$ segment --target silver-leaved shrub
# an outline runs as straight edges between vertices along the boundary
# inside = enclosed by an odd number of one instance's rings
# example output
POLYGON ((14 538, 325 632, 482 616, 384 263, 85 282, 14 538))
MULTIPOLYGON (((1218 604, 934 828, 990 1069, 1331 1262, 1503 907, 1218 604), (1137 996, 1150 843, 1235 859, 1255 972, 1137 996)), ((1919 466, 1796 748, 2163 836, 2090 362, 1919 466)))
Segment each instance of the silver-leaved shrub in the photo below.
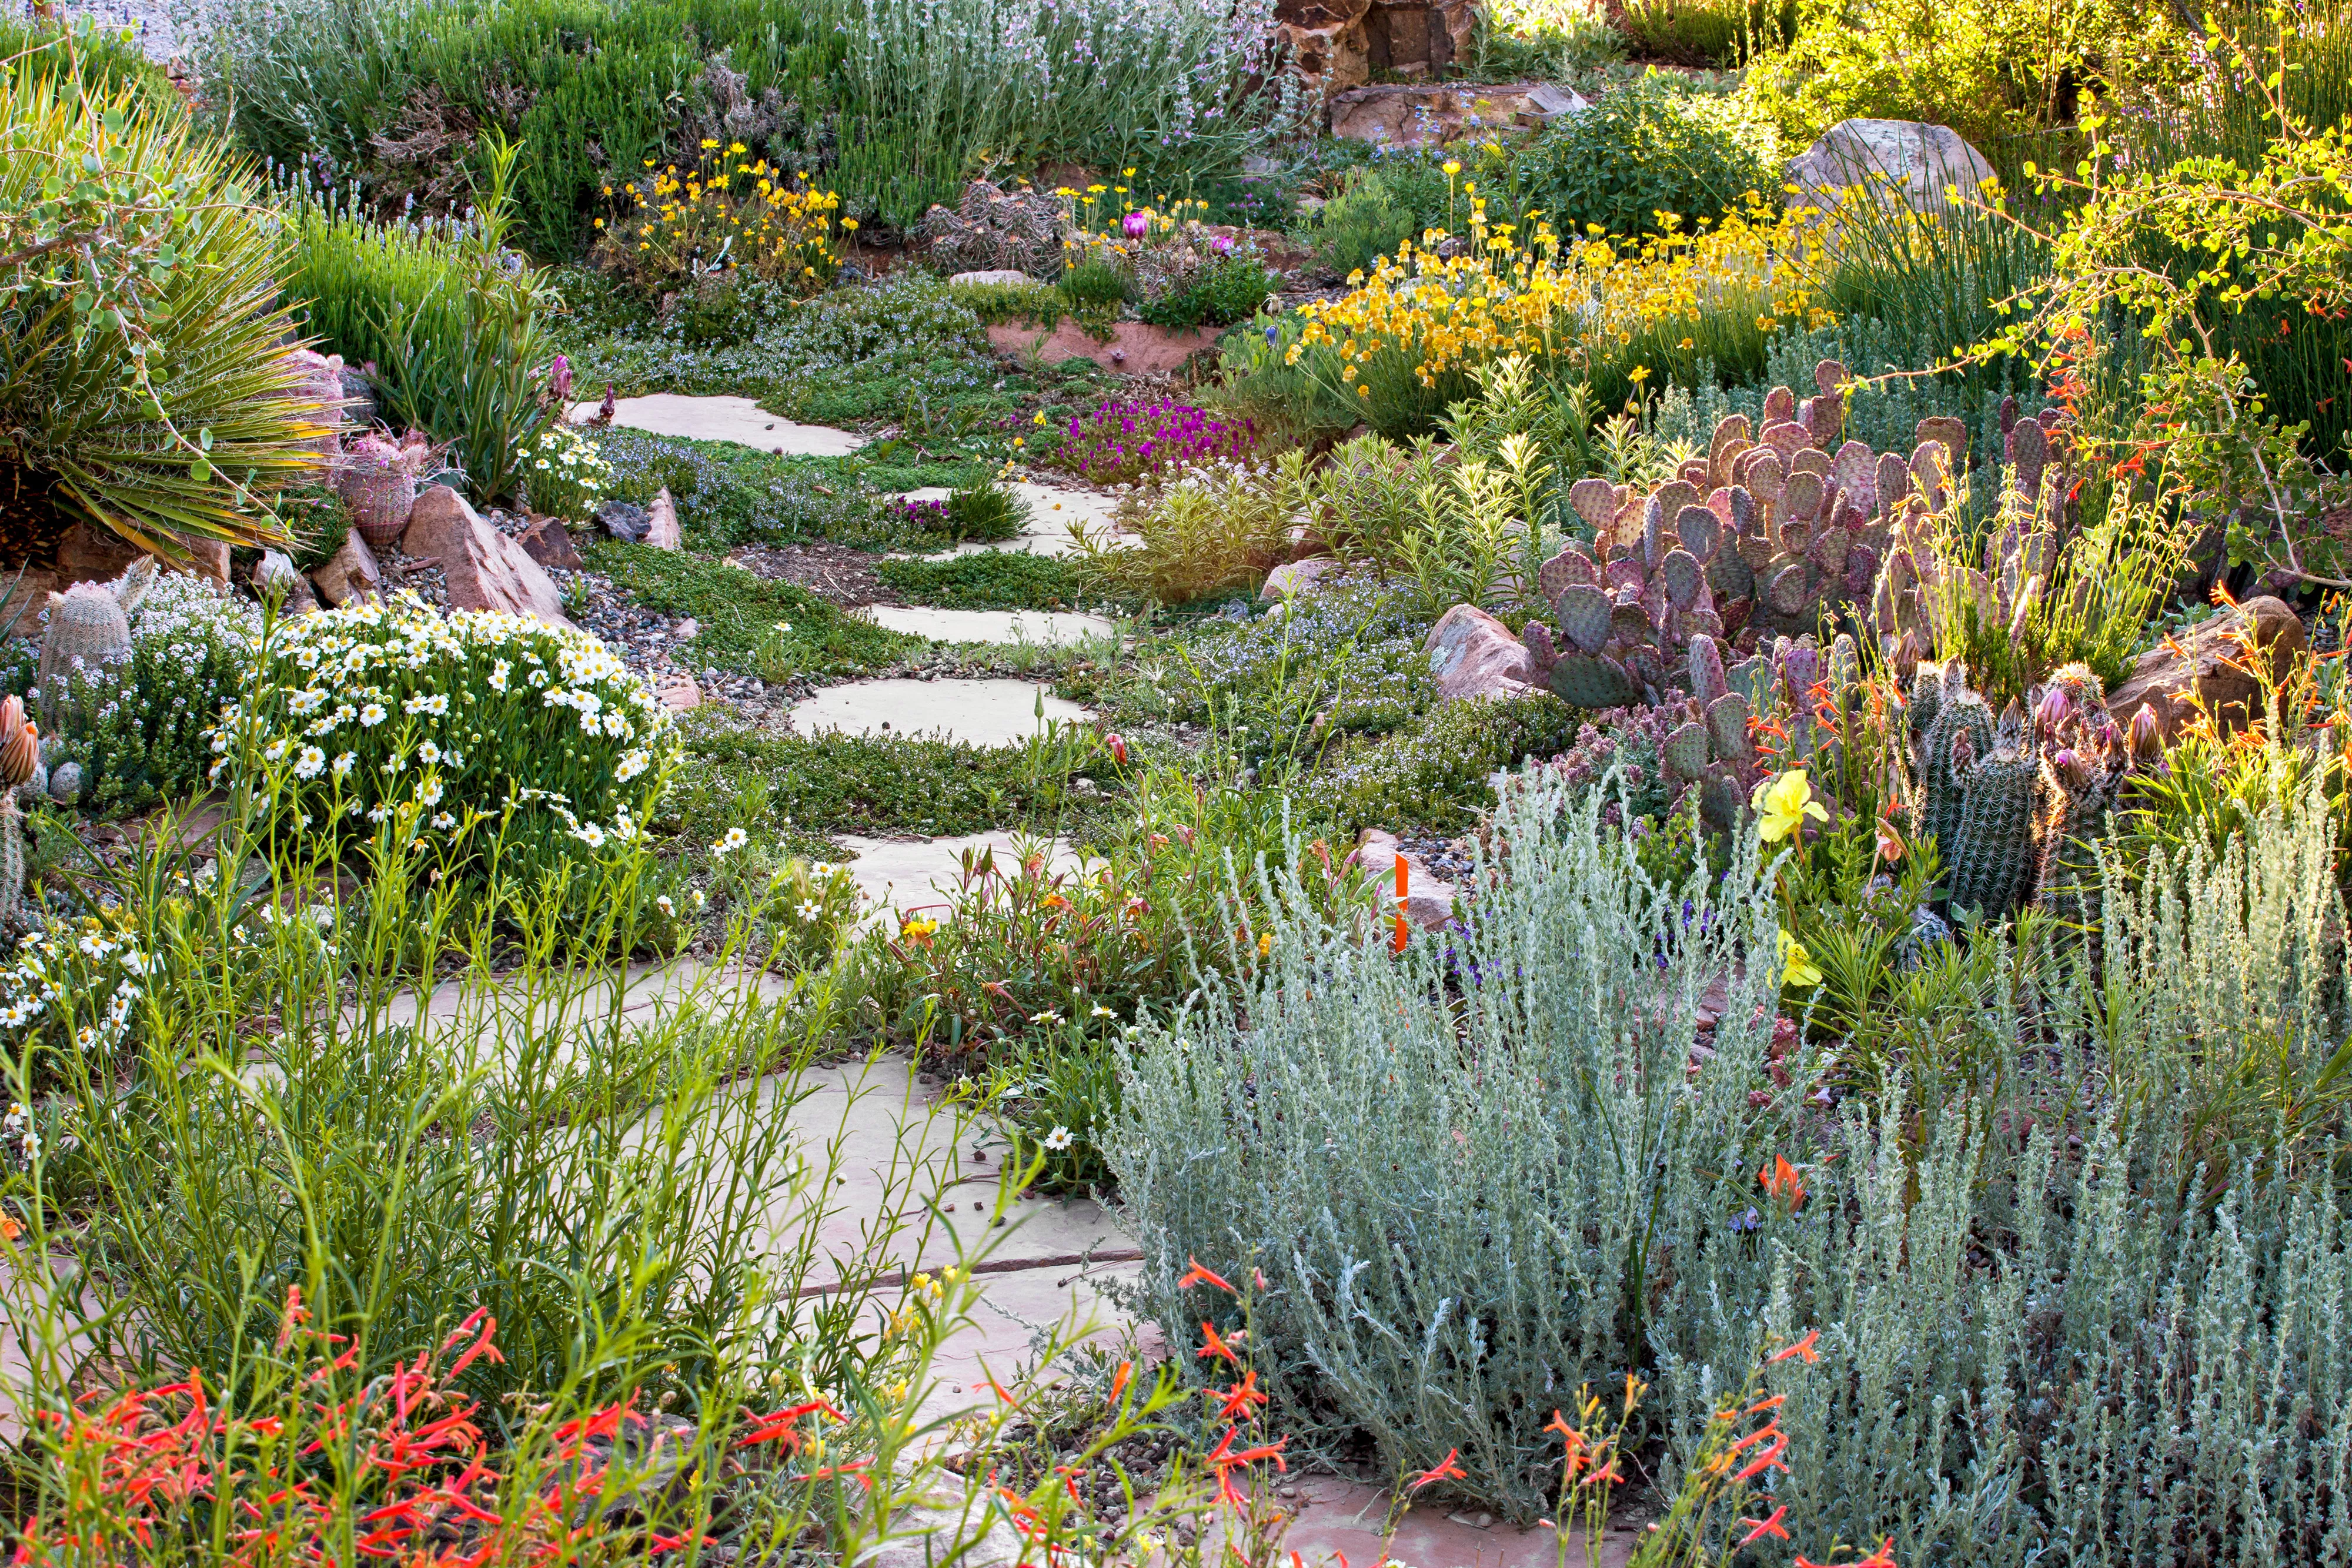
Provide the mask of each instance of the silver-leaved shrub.
POLYGON ((1656 887, 1614 847, 1593 794, 1522 781, 1507 793, 1474 926, 1448 944, 1423 939, 1391 957, 1381 932, 1280 923, 1267 970, 1238 987, 1213 980, 1196 1007, 1129 1060, 1125 1115, 1106 1144, 1147 1254, 1138 1303, 1165 1324, 1238 1323, 1224 1296, 1176 1283, 1192 1258, 1252 1291, 1249 1345, 1288 1431, 1396 1474, 1424 1471, 1458 1448, 1462 1494, 1523 1520, 1551 1511, 1560 1448, 1540 1428, 1586 1382, 1607 1396, 1641 1374, 1667 1491, 1713 1411, 1770 1349, 1817 1333, 1818 1361, 1771 1364, 1789 1467, 1768 1475, 1796 1552, 1890 1538, 1906 1565, 2352 1562, 2352 1234, 2340 1188, 2347 971, 2325 800, 2270 810, 2242 841, 2147 866, 2109 895, 2096 956, 2028 937, 1986 1002, 2010 1051, 1960 1090, 1893 1088, 1878 1104, 1829 1102, 1817 1057, 1765 1061, 1778 933, 1751 851, 1717 881, 1656 887), (1721 1021, 1703 1042, 1693 1009, 1714 977, 1721 1021), (1785 1156, 1799 1186, 1759 1181, 1785 1156))

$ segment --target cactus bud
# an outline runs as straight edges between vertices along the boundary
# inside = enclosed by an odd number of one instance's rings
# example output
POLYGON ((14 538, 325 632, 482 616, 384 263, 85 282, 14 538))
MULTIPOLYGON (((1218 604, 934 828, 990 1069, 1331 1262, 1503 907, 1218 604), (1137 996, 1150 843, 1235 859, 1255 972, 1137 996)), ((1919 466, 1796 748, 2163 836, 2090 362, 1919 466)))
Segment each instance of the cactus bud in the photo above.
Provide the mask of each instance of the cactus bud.
POLYGON ((2160 757, 2164 748, 2159 720, 2151 706, 2144 705, 2133 715, 2128 734, 2128 747, 2135 761, 2145 763, 2153 762, 2160 757))
POLYGON ((2043 694, 2035 706, 2034 717, 2038 732, 2044 737, 2053 736, 2074 716, 2074 704, 2062 687, 2053 685, 2043 694))
POLYGON ((2080 789, 2088 780, 2090 774, 2089 765, 2073 747, 2063 747, 2052 756, 2052 767, 2069 790, 2080 789))

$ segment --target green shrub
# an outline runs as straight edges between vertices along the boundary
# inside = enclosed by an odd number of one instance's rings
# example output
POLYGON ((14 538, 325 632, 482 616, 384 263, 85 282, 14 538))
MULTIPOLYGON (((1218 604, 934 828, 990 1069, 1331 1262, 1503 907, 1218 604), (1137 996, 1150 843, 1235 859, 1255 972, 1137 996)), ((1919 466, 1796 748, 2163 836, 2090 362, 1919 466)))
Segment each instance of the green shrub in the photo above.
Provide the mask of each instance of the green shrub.
POLYGON ((1307 231, 1324 267, 1343 277, 1359 270, 1369 271, 1381 257, 1394 255, 1402 245, 1419 236, 1425 225, 1423 217, 1391 191, 1390 176, 1376 165, 1348 171, 1343 187, 1317 211, 1307 231))
POLYGON ((1627 37, 1643 56, 1694 67, 1736 67, 1795 37, 1798 21, 1799 0, 1635 0, 1624 9, 1622 26, 1627 37))
POLYGON ((1036 282, 1023 284, 950 284, 949 297, 954 304, 971 312, 984 326, 1010 323, 1050 323, 1055 321, 1070 308, 1070 296, 1056 285, 1036 282))
POLYGON ((68 760, 81 765, 85 780, 78 806, 109 815, 137 810, 201 787, 213 759, 209 742, 224 704, 239 695, 250 672, 260 623, 249 604, 205 580, 173 572, 161 576, 130 617, 131 643, 121 662, 92 668, 79 665, 65 677, 64 711, 80 717, 55 737, 47 759, 52 768, 68 760))
POLYGON ((215 775, 249 787, 261 768, 289 769, 291 796, 310 828, 336 841, 369 838, 388 816, 440 842, 460 833, 478 814, 499 823, 511 842, 567 854, 634 840, 645 828, 671 778, 678 747, 667 713, 640 681, 592 636, 498 612, 442 614, 410 596, 383 604, 356 603, 286 622, 266 645, 252 687, 223 721, 215 775))
POLYGON ((1657 233, 1659 212, 1677 215, 1687 234, 1701 218, 1712 220, 1741 208, 1748 192, 1771 196, 1780 190, 1781 160, 1774 129, 1749 114, 1740 101, 1692 89, 1655 71, 1605 93, 1586 111, 1546 129, 1521 149, 1513 164, 1518 203, 1542 210, 1563 235, 1578 234, 1595 225, 1612 235, 1657 233))
POLYGON ((277 490, 314 473, 324 414, 284 346, 290 326, 276 298, 270 214, 256 203, 233 156, 193 134, 184 116, 137 112, 130 89, 114 103, 83 97, 49 69, 21 68, 0 79, 0 244, 15 260, 0 271, 0 560, 19 563, 47 553, 75 521, 168 554, 181 538, 249 542, 279 537, 268 504, 277 490), (57 185, 61 159, 78 170, 70 193, 57 185))
POLYGON ((1065 269, 1055 287, 1071 309, 1080 311, 1118 307, 1126 301, 1133 287, 1129 277, 1118 264, 1100 256, 1094 256, 1065 269))
POLYGON ((681 650, 688 660, 780 683, 797 675, 858 674, 892 664, 921 645, 921 641, 852 617, 827 601, 798 586, 765 578, 731 563, 638 544, 596 539, 583 552, 593 568, 606 573, 639 603, 661 613, 697 620, 699 633, 681 650))
POLYGON ((545 430, 523 454, 523 497, 531 511, 574 521, 591 518, 614 477, 612 465, 601 456, 595 439, 575 426, 557 423, 545 430))
POLYGON ((1167 328, 1223 327, 1244 321, 1256 315, 1280 286, 1280 280, 1255 259, 1232 256, 1213 262, 1202 268, 1180 288, 1139 308, 1139 319, 1167 328))
POLYGON ((1622 59, 1625 41, 1610 24, 1604 7, 1589 0, 1500 0, 1481 9, 1473 60, 1474 79, 1499 81, 1568 78, 1622 59))

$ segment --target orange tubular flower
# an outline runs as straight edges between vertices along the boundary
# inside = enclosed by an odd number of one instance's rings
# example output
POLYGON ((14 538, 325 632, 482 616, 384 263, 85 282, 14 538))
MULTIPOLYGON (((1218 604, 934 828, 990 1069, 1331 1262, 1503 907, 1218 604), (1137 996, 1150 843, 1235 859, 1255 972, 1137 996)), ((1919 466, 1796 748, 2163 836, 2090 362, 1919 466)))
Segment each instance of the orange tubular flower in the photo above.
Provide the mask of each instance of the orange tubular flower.
POLYGON ((1751 1527, 1737 1544, 1745 1546, 1767 1535, 1772 1536, 1785 1541, 1790 1538, 1781 1523, 1788 1510, 1785 1504, 1775 1509, 1768 1518, 1759 1521, 1743 1517, 1738 1520, 1739 1524, 1751 1527))
POLYGON ((1196 1353, 1197 1358, 1217 1356, 1238 1367, 1242 1363, 1228 1344, 1219 1334, 1212 1323, 1204 1321, 1201 1325, 1204 1342, 1203 1347, 1196 1353))
POLYGON ((1256 1373, 1254 1368, 1247 1372, 1242 1382, 1230 1390, 1214 1391, 1223 1399, 1217 1413, 1220 1418, 1249 1417, 1253 1405, 1263 1406, 1269 1403, 1269 1397, 1256 1388, 1256 1373))
POLYGON ((1814 1348, 1818 1338, 1818 1331, 1811 1331, 1801 1340, 1769 1356, 1767 1362, 1775 1364, 1793 1358, 1800 1358, 1809 1364, 1818 1364, 1819 1357, 1814 1348))

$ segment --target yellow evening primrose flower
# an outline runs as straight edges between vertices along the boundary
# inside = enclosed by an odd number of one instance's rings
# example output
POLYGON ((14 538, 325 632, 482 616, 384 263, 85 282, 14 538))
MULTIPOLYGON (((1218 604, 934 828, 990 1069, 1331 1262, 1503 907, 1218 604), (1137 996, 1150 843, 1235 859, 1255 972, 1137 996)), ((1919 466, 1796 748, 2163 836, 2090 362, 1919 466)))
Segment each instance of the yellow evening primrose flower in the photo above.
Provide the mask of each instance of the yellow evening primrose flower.
POLYGON ((1820 985, 1825 977, 1811 958, 1803 944, 1784 929, 1779 933, 1780 954, 1783 966, 1783 985, 1808 988, 1820 985))
POLYGON ((1751 807, 1759 813, 1759 834, 1763 842, 1775 843, 1797 831, 1806 818, 1825 821, 1829 816, 1825 809, 1812 798, 1805 768, 1793 768, 1757 786, 1751 797, 1751 807))

